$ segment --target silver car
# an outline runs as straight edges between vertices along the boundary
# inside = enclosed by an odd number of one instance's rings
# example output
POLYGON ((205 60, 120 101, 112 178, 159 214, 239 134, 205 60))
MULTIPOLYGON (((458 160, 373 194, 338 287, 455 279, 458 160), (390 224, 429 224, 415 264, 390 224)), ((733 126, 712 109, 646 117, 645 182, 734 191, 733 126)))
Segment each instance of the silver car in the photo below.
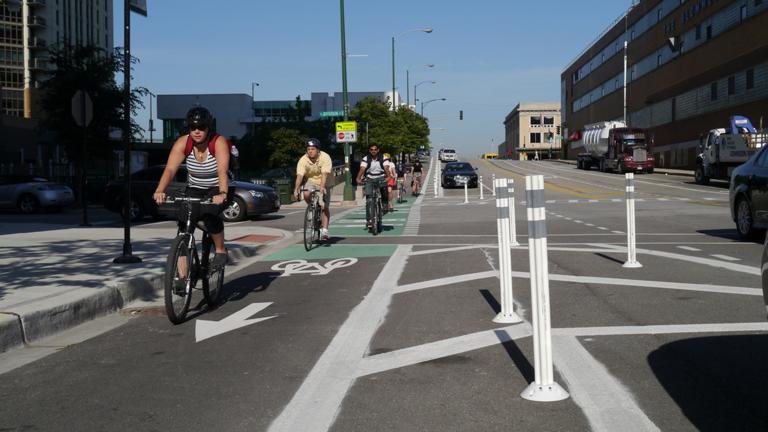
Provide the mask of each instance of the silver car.
POLYGON ((0 179, 0 208, 16 208, 24 214, 30 214, 38 212, 42 208, 54 210, 59 210, 63 207, 74 203, 75 199, 73 191, 67 186, 55 182, 51 182, 44 178, 30 175, 2 175, 0 179))

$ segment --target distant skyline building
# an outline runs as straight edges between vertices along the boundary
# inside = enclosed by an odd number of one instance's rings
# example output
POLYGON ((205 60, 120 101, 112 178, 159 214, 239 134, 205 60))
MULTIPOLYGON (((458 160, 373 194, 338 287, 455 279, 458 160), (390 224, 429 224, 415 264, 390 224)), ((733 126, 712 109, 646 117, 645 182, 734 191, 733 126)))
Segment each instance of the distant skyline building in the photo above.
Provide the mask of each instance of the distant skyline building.
POLYGON ((560 121, 560 104, 555 102, 521 102, 507 115, 504 121, 505 131, 505 141, 497 147, 499 157, 518 160, 543 159, 556 158, 560 157, 561 141, 558 132, 560 121))
MULTIPOLYGON (((765 30, 768 26, 768 0, 689 0, 642 0, 618 19, 574 60, 561 74, 562 127, 564 135, 576 139, 585 126, 592 123, 623 119, 624 43, 628 42, 627 93, 627 119, 630 126, 645 128, 656 139, 652 150, 659 167, 695 167, 700 135, 713 128, 727 127, 731 115, 749 116, 755 125, 768 122, 768 79, 768 38, 765 30)), ((571 160, 582 149, 577 139, 565 150, 571 160)))
POLYGON ((103 49, 107 52, 113 51, 113 0, 6 0, 0 7, 0 114, 14 117, 39 118, 39 108, 35 106, 36 90, 50 76, 51 66, 48 48, 61 44, 80 46, 92 45, 103 49))

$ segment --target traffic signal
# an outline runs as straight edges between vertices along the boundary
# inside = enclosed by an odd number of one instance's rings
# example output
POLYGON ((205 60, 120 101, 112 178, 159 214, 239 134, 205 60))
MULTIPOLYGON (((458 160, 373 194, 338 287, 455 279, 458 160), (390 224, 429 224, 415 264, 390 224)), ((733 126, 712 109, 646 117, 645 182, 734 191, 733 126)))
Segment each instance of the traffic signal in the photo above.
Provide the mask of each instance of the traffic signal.
POLYGON ((459 113, 459 119, 462 120, 463 120, 463 110, 460 110, 459 113))

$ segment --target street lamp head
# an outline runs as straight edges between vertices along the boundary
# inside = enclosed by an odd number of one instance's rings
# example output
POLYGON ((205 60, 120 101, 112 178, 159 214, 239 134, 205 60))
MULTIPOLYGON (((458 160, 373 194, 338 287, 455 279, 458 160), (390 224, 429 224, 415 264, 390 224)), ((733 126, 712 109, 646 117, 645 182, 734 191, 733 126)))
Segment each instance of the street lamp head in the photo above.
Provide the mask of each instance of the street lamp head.
POLYGON ((433 32, 433 28, 429 27, 422 29, 422 31, 426 33, 431 33, 433 32))
POLYGON ((425 67, 432 68, 436 65, 433 64, 425 64, 425 67))

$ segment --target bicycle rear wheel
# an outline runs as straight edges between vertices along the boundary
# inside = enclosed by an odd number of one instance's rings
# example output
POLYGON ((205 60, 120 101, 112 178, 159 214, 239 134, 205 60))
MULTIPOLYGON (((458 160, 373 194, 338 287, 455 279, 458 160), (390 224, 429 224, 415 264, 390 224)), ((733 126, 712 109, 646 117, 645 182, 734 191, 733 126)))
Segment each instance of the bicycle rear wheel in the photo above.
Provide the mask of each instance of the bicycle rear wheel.
POLYGON ((304 245, 306 251, 310 251, 312 247, 317 235, 316 231, 315 226, 314 206, 310 204, 306 208, 304 220, 304 245))
POLYGON ((176 237, 173 242, 167 258, 164 281, 165 310, 169 320, 174 324, 179 324, 183 322, 189 309, 193 290, 197 281, 197 256, 194 241, 190 234, 183 234, 176 237))
POLYGON ((380 232, 381 224, 382 210, 381 201, 380 197, 377 196, 376 195, 372 201, 372 210, 371 231, 374 236, 380 232))
POLYGON ((215 255, 215 249, 210 238, 206 236, 203 241, 203 254, 201 260, 201 267, 203 271, 202 278, 202 288, 205 299, 210 309, 215 308, 218 304, 221 293, 223 289, 225 267, 224 266, 211 272, 210 266, 215 255))

